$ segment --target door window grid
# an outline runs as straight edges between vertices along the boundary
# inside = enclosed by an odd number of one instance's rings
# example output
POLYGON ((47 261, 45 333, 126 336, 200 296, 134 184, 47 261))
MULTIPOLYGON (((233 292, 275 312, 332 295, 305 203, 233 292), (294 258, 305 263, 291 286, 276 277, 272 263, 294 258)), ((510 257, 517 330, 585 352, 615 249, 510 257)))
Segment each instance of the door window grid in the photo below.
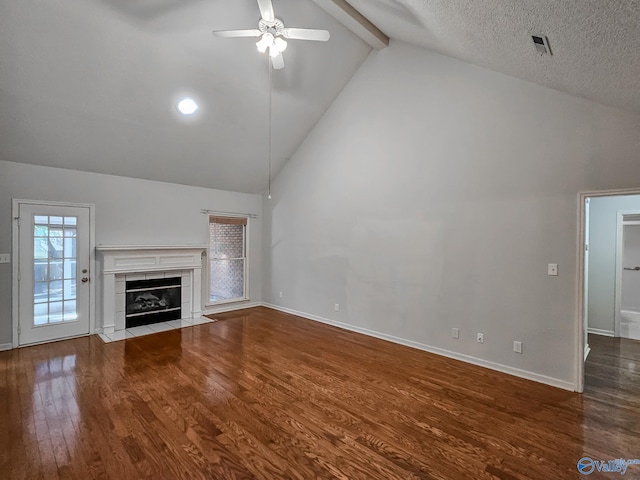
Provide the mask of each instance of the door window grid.
POLYGON ((76 289, 76 262, 77 216, 56 216, 34 215, 34 253, 33 257, 34 279, 34 326, 41 326, 53 323, 59 323, 77 320, 76 289))

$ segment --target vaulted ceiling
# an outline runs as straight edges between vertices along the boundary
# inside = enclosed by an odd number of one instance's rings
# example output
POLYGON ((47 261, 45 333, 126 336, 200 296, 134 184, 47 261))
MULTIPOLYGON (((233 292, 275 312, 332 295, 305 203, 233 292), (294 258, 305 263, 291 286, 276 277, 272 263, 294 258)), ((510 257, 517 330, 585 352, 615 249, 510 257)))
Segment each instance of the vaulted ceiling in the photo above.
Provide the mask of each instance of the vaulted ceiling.
MULTIPOLYGON (((255 38, 213 38, 211 30, 255 28, 261 15, 255 0, 21 0, 0 2, 0 160, 30 163, 252 193, 265 191, 268 171, 268 57, 256 51, 255 38), (177 114, 176 103, 182 95, 194 96, 201 109, 189 119, 177 114)), ((275 13, 287 26, 327 29, 332 34, 328 43, 291 40, 285 53, 286 68, 273 72, 273 169, 275 173, 293 152, 367 56, 371 48, 309 0, 273 0, 275 13)))
MULTIPOLYGON (((258 54, 252 38, 221 39, 211 36, 211 30, 256 28, 260 13, 254 0, 21 0, 0 2, 0 159, 252 193, 263 192, 267 184, 268 156, 268 57, 258 54), (189 119, 177 114, 175 103, 184 95, 194 96, 201 109, 189 119)), ((350 4, 388 36, 500 72, 609 105, 640 112, 640 5, 637 0, 489 0, 349 0, 350 4), (531 42, 531 33, 548 36, 553 56, 538 56, 531 42)), ((332 35, 329 43, 290 41, 285 54, 286 68, 273 72, 273 172, 277 172, 312 128, 370 52, 370 47, 317 5, 336 0, 273 0, 276 15, 288 26, 328 29, 332 35)))

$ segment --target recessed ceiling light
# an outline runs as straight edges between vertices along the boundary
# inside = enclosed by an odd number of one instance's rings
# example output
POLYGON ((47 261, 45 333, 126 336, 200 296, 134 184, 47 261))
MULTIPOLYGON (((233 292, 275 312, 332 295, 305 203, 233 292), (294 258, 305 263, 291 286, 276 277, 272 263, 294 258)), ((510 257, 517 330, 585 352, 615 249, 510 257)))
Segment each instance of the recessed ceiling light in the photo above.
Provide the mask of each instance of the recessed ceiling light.
POLYGON ((177 107, 178 111, 184 115, 191 115, 198 110, 198 106, 195 101, 191 98, 186 97, 178 102, 177 107))

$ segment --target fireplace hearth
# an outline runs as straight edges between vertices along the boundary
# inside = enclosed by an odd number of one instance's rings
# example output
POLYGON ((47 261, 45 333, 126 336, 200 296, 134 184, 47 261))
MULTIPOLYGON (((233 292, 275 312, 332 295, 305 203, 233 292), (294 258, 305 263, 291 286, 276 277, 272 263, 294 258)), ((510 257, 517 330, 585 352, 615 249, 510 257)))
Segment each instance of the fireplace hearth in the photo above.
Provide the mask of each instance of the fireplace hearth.
POLYGON ((182 318, 181 305, 181 277, 126 281, 125 300, 125 324, 127 328, 178 319, 182 318))

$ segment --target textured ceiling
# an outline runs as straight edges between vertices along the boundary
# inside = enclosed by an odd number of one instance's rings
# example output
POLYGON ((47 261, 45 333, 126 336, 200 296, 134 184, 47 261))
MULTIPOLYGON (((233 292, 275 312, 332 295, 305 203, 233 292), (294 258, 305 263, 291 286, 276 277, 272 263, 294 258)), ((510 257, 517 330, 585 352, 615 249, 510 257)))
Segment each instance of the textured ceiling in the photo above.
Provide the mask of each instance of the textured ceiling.
MULTIPOLYGON (((255 0, 24 0, 0 2, 0 159, 246 192, 262 192, 267 186, 267 110, 268 88, 267 59, 256 52, 253 39, 223 39, 211 37, 212 29, 255 28, 259 15, 255 0), (201 107, 196 117, 186 120, 175 112, 175 102, 184 94, 194 95, 201 107)), ((391 38, 422 46, 459 59, 609 105, 640 112, 640 1, 630 0, 348 0, 356 8, 391 38), (536 54, 529 34, 547 35, 554 55, 550 57, 536 54)), ((329 29, 332 36, 328 43, 290 41, 284 70, 274 72, 273 171, 277 173, 370 52, 369 47, 309 0, 273 0, 276 13, 289 26, 329 29)))
MULTIPOLYGON (((213 29, 256 28, 260 13, 255 0, 22 0, 0 2, 0 159, 230 190, 257 193, 266 189, 268 162, 268 57, 258 54, 252 38, 222 39, 211 36, 213 29), (186 93, 198 100, 200 109, 195 117, 186 120, 175 112, 176 100, 186 93)), ((286 69, 274 72, 273 171, 278 171, 368 55, 370 48, 309 0, 273 0, 276 15, 289 27, 328 28, 332 36, 328 43, 291 41, 285 53, 286 69)))
POLYGON ((391 38, 427 48, 468 62, 605 104, 640 112, 640 2, 635 0, 348 0, 354 7, 391 38), (536 53, 530 37, 531 33, 548 36, 553 56, 541 56, 536 53))

